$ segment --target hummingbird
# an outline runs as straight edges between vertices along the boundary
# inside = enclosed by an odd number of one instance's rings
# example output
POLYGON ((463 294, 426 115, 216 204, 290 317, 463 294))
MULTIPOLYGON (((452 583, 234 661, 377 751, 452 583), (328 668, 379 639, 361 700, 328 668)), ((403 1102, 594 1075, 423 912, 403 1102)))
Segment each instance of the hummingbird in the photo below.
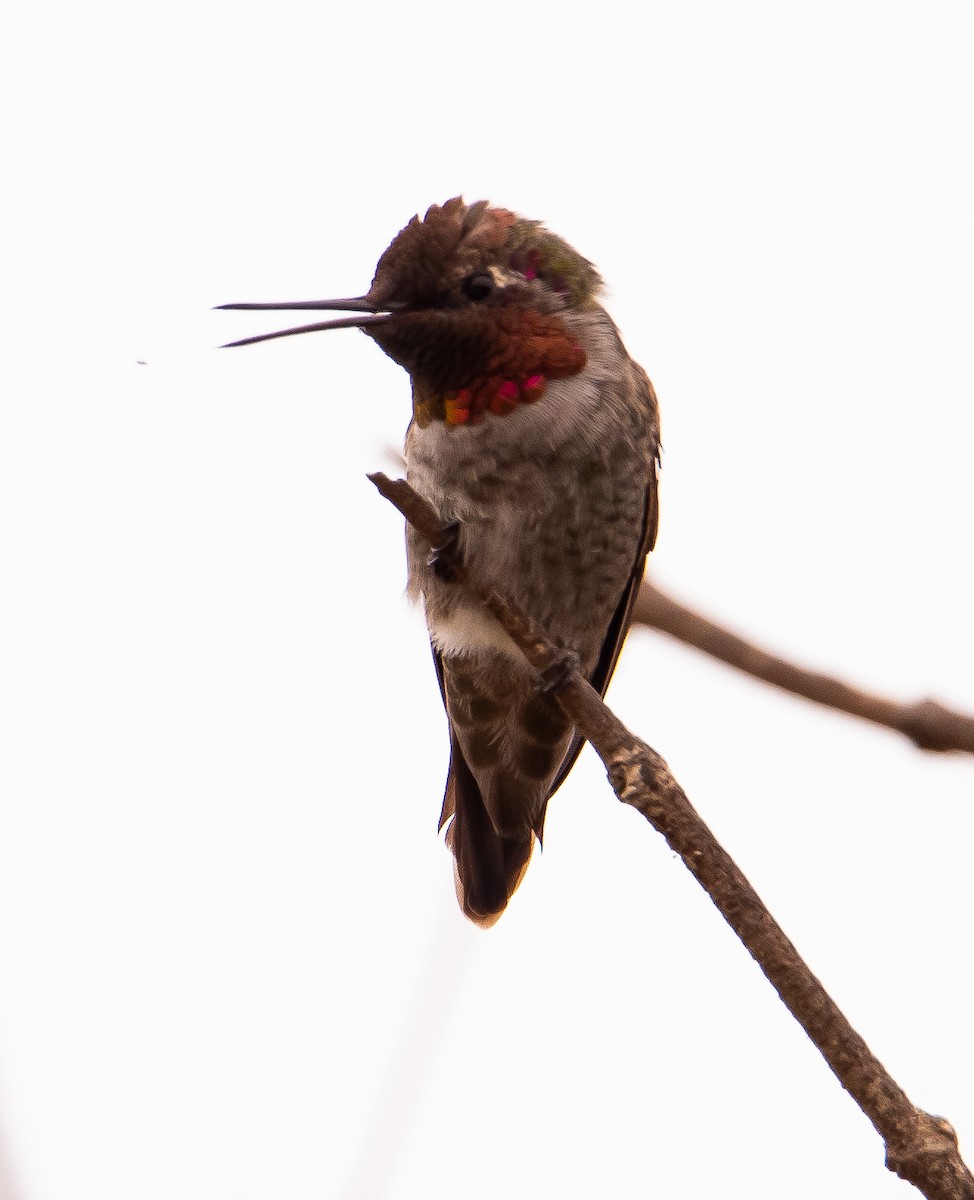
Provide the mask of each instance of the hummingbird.
MULTIPOLYGON (((229 343, 236 346, 318 330, 358 327, 410 374, 413 413, 405 439, 407 481, 452 525, 468 577, 515 602, 577 659, 586 678, 604 696, 631 621, 632 607, 657 530, 660 439, 657 399, 646 372, 631 359, 600 300, 602 281, 593 264, 541 224, 484 201, 468 204, 459 196, 412 218, 380 256, 370 289, 363 296, 337 300, 224 305, 229 309, 323 310, 349 314, 229 343)), ((524 876, 536 840, 541 841, 548 801, 567 776, 584 742, 495 619, 443 572, 418 534, 407 525, 408 595, 423 606, 450 736, 450 761, 439 826, 453 855, 456 893, 463 913, 481 927, 494 925, 524 876)))

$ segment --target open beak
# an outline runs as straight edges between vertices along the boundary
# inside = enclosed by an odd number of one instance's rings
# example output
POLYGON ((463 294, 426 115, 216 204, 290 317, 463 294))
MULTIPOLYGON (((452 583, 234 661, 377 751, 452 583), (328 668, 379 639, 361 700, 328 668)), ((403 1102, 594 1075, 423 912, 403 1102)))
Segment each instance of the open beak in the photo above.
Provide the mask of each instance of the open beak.
POLYGON ((268 303, 236 303, 217 306, 221 310, 292 310, 315 311, 346 311, 357 315, 321 321, 245 338, 225 344, 224 348, 241 346, 293 335, 331 329, 352 327, 363 328, 388 321, 402 304, 390 304, 377 307, 367 296, 353 298, 329 300, 268 303))

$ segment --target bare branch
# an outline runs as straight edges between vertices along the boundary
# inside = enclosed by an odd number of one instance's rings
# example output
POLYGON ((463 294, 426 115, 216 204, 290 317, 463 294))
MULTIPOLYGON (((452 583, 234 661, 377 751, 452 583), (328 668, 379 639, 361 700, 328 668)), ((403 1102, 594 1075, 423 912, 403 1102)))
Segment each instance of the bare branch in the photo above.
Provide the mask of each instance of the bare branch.
MULTIPOLYGON (((851 1026, 761 902, 758 896, 693 808, 661 757, 622 725, 561 649, 553 643, 532 619, 496 593, 484 591, 468 582, 462 561, 454 552, 455 540, 440 554, 449 558, 453 578, 484 603, 537 670, 543 674, 559 704, 601 756, 618 799, 636 808, 668 841, 706 891, 837 1076, 885 1140, 887 1166, 931 1200, 974 1200, 974 1179, 960 1157, 956 1135, 947 1121, 916 1109, 851 1026)), ((433 508, 401 480, 394 482, 379 474, 368 476, 376 486, 436 548, 448 529, 433 508)))
POLYGON ((958 751, 974 753, 974 717, 948 708, 932 698, 905 704, 861 690, 831 676, 798 666, 755 645, 682 604, 649 582, 643 582, 634 607, 634 621, 664 633, 763 681, 824 706, 832 708, 902 733, 922 749, 935 752, 958 751))

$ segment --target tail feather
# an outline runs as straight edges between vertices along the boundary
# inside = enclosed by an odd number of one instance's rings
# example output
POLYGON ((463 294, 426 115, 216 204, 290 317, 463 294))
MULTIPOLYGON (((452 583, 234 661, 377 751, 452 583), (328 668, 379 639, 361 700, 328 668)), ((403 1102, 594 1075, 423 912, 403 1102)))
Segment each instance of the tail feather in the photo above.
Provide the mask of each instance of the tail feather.
POLYGON ((456 892, 461 909, 469 919, 485 929, 497 921, 524 875, 530 859, 535 835, 531 829, 510 833, 498 833, 490 818, 478 785, 454 736, 452 740, 451 761, 440 824, 441 828, 449 821, 445 842, 453 854, 456 892))

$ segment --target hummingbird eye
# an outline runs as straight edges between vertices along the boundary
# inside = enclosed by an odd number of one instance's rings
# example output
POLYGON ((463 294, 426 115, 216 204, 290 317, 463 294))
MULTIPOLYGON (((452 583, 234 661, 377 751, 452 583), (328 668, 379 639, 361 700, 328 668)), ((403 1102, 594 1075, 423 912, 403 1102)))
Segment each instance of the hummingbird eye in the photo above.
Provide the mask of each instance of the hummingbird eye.
POLYGON ((477 273, 464 279, 461 286, 464 293, 468 298, 474 301, 481 301, 487 298, 495 288, 495 281, 492 275, 488 273, 477 273))

